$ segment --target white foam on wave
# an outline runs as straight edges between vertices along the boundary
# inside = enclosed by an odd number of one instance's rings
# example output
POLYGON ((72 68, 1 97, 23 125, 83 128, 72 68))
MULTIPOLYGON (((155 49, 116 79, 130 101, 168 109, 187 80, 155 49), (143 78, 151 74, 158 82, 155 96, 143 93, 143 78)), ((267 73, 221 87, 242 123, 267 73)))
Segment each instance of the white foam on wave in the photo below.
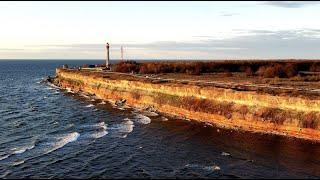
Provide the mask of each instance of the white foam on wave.
POLYGON ((133 131, 134 123, 130 119, 126 118, 125 117, 124 122, 123 122, 119 124, 113 125, 112 127, 108 128, 108 129, 112 130, 114 134, 113 135, 117 136, 115 137, 120 137, 124 138, 128 136, 127 135, 133 131))
POLYGON ((52 143, 49 144, 52 145, 51 149, 48 149, 45 154, 49 153, 61 148, 67 144, 71 142, 73 142, 77 140, 79 138, 80 134, 78 132, 74 132, 67 134, 63 135, 60 137, 58 137, 56 142, 52 143))
POLYGON ((204 167, 205 170, 212 171, 218 171, 222 169, 218 166, 216 165, 212 166, 208 166, 204 167))
POLYGON ((144 111, 143 114, 149 116, 158 116, 159 114, 155 112, 149 111, 144 111))
POLYGON ((94 131, 94 133, 92 133, 86 137, 95 138, 100 138, 108 134, 107 128, 107 124, 106 126, 105 122, 100 122, 100 123, 88 125, 84 125, 81 127, 86 127, 98 129, 102 129, 102 132, 101 130, 99 131, 95 130, 97 131, 94 131))
POLYGON ((60 89, 60 87, 55 85, 51 83, 47 83, 51 88, 52 86, 51 90, 52 88, 56 89, 60 89))
POLYGON ((52 94, 59 94, 59 91, 56 91, 52 94))
POLYGON ((102 122, 92 125, 93 127, 97 127, 101 128, 105 130, 107 129, 107 127, 105 123, 106 122, 102 122))
POLYGON ((125 117, 124 122, 121 123, 119 127, 120 127, 119 130, 119 132, 125 133, 129 133, 133 131, 133 127, 134 127, 133 121, 129 120, 131 119, 126 118, 125 117))
POLYGON ((7 170, 4 174, 0 175, 0 179, 4 178, 5 177, 13 171, 7 170))
POLYGON ((139 123, 143 124, 147 124, 151 123, 151 119, 148 117, 141 114, 137 114, 134 119, 136 121, 139 123))
POLYGON ((99 131, 94 133, 89 136, 92 138, 93 138, 97 139, 102 137, 108 134, 108 131, 104 130, 103 131, 99 131))
POLYGON ((12 154, 21 154, 28 150, 30 150, 34 148, 36 146, 33 144, 29 145, 16 148, 11 149, 15 151, 12 152, 12 154))
POLYGON ((101 122, 97 124, 99 125, 99 127, 103 128, 105 131, 107 128, 107 127, 105 123, 106 122, 101 122))
POLYGON ((84 97, 88 99, 91 98, 89 96, 84 94, 85 93, 80 93, 80 96, 84 97))
POLYGON ((106 126, 105 122, 99 122, 99 123, 86 125, 82 125, 82 127, 87 128, 87 127, 92 128, 100 128, 106 130, 107 128, 107 124, 106 126))
POLYGON ((103 105, 107 103, 105 101, 101 101, 103 102, 98 103, 103 105))
POLYGON ((163 121, 168 121, 168 118, 162 116, 161 119, 163 121))
POLYGON ((90 104, 84 107, 89 107, 87 108, 92 107, 95 105, 92 104, 90 104))
POLYGON ((0 161, 6 159, 11 155, 8 154, 0 157, 0 161))
POLYGON ((218 171, 222 169, 220 167, 216 165, 210 166, 206 166, 195 164, 188 164, 184 166, 187 167, 199 169, 202 169, 208 171, 218 171))
POLYGON ((73 93, 75 92, 70 89, 72 88, 66 88, 67 92, 69 93, 73 93))
POLYGON ((230 156, 231 154, 226 152, 222 152, 221 155, 224 156, 230 156))
POLYGON ((11 164, 14 166, 17 166, 24 163, 26 161, 22 160, 18 160, 20 161, 15 161, 11 164))

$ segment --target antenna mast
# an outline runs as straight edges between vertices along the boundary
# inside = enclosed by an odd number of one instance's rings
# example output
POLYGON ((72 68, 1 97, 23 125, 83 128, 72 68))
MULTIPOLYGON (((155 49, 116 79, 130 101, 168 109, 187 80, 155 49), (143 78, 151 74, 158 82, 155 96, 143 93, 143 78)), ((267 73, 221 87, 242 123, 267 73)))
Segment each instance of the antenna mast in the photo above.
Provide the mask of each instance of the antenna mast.
POLYGON ((123 56, 123 46, 121 46, 121 61, 124 61, 123 56))

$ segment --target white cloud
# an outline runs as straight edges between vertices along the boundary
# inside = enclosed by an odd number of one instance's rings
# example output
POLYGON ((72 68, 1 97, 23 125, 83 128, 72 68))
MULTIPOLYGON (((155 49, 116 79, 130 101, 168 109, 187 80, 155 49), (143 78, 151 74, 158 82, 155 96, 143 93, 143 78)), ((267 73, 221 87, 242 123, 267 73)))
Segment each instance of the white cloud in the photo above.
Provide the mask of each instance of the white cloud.
MULTIPOLYGON (((247 30, 247 35, 226 39, 216 39, 211 36, 199 36, 207 38, 196 41, 161 41, 149 43, 111 44, 111 58, 116 59, 120 59, 120 46, 124 46, 125 54, 125 58, 136 59, 219 59, 223 59, 227 58, 232 59, 263 58, 320 58, 320 52, 318 49, 320 46, 320 29, 298 29, 296 30, 283 30, 279 31, 257 30, 247 30)), ((13 56, 14 55, 35 57, 42 58, 47 57, 68 59, 69 58, 74 59, 78 58, 83 59, 103 59, 105 56, 105 44, 78 44, 60 45, 52 45, 26 46, 26 49, 19 51, 19 49, 14 50, 9 50, 2 49, 1 55, 13 56)))
POLYGON ((319 4, 320 2, 314 1, 266 1, 268 2, 264 2, 264 4, 280 7, 285 8, 299 8, 307 6, 319 4))

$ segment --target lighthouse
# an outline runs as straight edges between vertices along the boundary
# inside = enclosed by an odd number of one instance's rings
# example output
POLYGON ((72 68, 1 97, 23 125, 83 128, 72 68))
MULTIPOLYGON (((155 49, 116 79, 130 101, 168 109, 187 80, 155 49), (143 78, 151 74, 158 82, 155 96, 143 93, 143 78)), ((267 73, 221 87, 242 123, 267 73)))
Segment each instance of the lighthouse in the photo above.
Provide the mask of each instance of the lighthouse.
POLYGON ((106 69, 109 69, 109 43, 107 43, 106 46, 107 55, 106 56, 106 69))

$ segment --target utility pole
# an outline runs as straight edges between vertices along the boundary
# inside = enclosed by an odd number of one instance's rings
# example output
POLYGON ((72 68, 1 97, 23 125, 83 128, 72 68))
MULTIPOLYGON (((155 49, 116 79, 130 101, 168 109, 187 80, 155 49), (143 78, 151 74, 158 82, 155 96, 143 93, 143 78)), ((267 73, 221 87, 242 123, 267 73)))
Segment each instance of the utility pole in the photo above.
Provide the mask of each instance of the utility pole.
POLYGON ((107 53, 106 60, 106 69, 109 69, 109 43, 107 43, 106 46, 107 53))

